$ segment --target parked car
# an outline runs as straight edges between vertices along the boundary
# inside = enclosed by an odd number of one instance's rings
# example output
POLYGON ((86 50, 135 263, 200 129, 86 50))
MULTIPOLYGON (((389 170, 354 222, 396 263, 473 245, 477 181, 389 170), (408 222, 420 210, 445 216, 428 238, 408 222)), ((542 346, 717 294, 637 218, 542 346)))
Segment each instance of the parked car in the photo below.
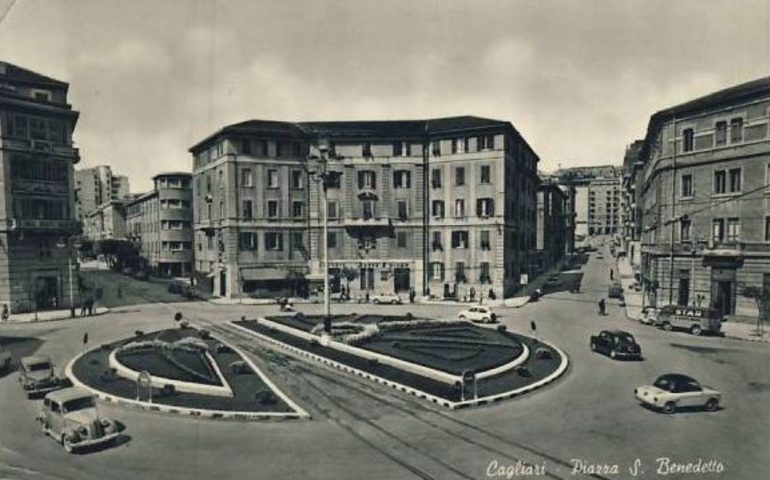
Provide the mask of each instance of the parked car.
POLYGON ((611 298, 623 299, 624 295, 622 285, 619 281, 615 280, 609 285, 608 290, 608 297, 611 298))
POLYGON ((604 330, 599 333, 599 335, 591 336, 590 341, 590 347, 592 351, 605 354, 614 359, 623 358, 629 358, 642 359, 642 352, 641 348, 632 335, 624 331, 616 330, 604 330))
POLYGON ((0 347, 0 374, 10 370, 12 362, 12 357, 11 352, 1 346, 0 347))
POLYGON ((497 321, 497 315, 492 311, 490 307, 484 306, 474 306, 462 311, 458 313, 458 320, 469 320, 473 322, 489 323, 493 323, 497 321))
POLYGON ((635 397, 644 404, 668 414, 674 413, 678 409, 684 407, 688 408, 697 407, 703 408, 708 411, 718 410, 721 399, 721 393, 711 387, 703 386, 693 378, 682 374, 673 373, 660 376, 652 385, 637 387, 634 391, 635 397))
POLYGON ((657 310, 655 307, 647 306, 642 308, 642 310, 638 319, 639 322, 648 325, 655 325, 657 321, 657 310))
POLYGON ((60 443, 68 453, 84 448, 113 441, 120 435, 117 423, 112 419, 105 417, 100 417, 97 410, 94 396, 87 391, 80 388, 67 388, 46 395, 37 419, 41 425, 43 433, 50 436, 60 443))
POLYGON ((60 388, 59 380, 55 375, 54 366, 49 357, 44 355, 35 355, 22 358, 19 367, 19 381, 23 389, 30 396, 45 393, 60 388))
POLYGON ((553 288, 557 287, 562 284, 559 275, 552 275, 546 280, 545 285, 545 287, 550 289, 553 288))
POLYGON ((139 270, 135 272, 134 271, 133 277, 134 279, 143 281, 148 279, 149 278, 148 273, 144 270, 139 270))
POLYGON ((379 304, 401 304, 402 300, 397 294, 393 293, 380 293, 378 294, 372 295, 370 299, 372 303, 379 304))
POLYGON ((656 325, 668 331, 677 330, 686 330, 695 335, 700 335, 705 333, 718 334, 721 330, 721 319, 718 311, 712 308, 700 307, 690 307, 678 305, 668 305, 661 308, 657 316, 656 325))

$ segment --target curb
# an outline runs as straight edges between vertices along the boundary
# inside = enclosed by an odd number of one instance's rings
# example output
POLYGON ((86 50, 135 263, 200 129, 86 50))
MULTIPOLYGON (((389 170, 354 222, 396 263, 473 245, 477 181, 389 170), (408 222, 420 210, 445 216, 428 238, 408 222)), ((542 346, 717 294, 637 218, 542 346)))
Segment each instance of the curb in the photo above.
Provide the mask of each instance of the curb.
MULTIPOLYGON (((291 420, 310 417, 301 407, 296 412, 260 412, 228 411, 192 408, 152 403, 129 399, 109 394, 85 384, 78 379, 72 371, 73 366, 83 355, 97 349, 95 348, 80 353, 70 360, 65 368, 65 375, 72 381, 73 385, 91 392, 97 398, 105 402, 124 407, 128 407, 140 410, 199 418, 222 420, 249 421, 280 420, 291 420)), ((252 367, 253 365, 250 360, 241 355, 252 367)), ((295 408, 295 404, 286 402, 290 407, 295 408)), ((233 346, 223 342, 235 350, 233 346)), ((276 393, 283 393, 276 389, 276 393)), ((283 399, 284 395, 279 395, 283 399)))
POLYGON ((501 400, 519 396, 551 383, 565 373, 569 364, 568 356, 561 350, 550 344, 546 344, 555 350, 561 357, 562 361, 556 371, 537 382, 510 391, 466 401, 453 402, 417 389, 400 384, 321 356, 287 344, 228 321, 228 325, 293 354, 304 359, 308 359, 375 382, 445 407, 451 410, 494 403, 501 400))
MULTIPOLYGON (((12 316, 11 319, 2 323, 9 325, 34 324, 38 324, 50 322, 88 318, 90 316, 85 316, 77 315, 74 317, 70 316, 68 312, 66 316, 34 320, 35 319, 25 320, 13 320, 12 316)), ((94 313, 90 317, 94 317, 101 316, 107 314, 111 312, 111 308, 107 307, 101 307, 102 310, 94 313)))

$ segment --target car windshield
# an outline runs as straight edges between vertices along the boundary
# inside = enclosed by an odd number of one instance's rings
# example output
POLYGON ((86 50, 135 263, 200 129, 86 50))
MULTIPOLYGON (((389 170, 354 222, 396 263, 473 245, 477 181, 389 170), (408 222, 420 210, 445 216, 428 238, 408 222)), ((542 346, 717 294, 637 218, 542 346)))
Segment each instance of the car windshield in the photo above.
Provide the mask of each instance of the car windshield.
POLYGON ((623 343, 627 344, 631 343, 635 343, 633 336, 626 334, 622 334, 624 335, 617 335, 616 334, 615 339, 617 343, 623 343))
POLYGON ((72 412, 89 408, 94 408, 95 404, 92 397, 81 397, 68 402, 64 403, 63 407, 65 412, 72 412))
POLYGON ((655 381, 654 386, 662 390, 673 392, 676 390, 676 383, 671 379, 667 377, 660 377, 655 381))
POLYGON ((30 365, 29 370, 32 371, 40 371, 49 370, 52 368, 50 363, 46 362, 44 363, 38 363, 30 365))

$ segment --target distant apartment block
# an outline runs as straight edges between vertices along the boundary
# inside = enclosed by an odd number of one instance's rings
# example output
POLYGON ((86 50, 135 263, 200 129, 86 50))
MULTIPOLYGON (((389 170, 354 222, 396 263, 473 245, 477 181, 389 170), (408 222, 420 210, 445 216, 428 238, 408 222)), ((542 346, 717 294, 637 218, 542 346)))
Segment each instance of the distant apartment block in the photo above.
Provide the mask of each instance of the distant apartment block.
POLYGON ((115 200, 123 200, 129 196, 129 182, 126 176, 113 174, 111 167, 106 165, 102 165, 91 168, 80 169, 75 171, 75 195, 77 211, 77 217, 82 221, 102 204, 108 204, 115 200))
POLYGON ((621 198, 620 195, 620 176, 616 176, 605 178, 598 178, 590 181, 588 185, 588 218, 587 227, 589 236, 600 235, 615 235, 618 231, 620 224, 621 198))

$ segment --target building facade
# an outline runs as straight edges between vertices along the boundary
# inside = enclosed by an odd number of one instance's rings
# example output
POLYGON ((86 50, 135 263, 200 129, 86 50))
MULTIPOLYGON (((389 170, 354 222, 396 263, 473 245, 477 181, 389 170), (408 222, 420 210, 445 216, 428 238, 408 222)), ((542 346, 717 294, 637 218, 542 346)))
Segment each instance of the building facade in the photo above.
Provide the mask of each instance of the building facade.
POLYGON ((642 170, 643 164, 640 158, 641 149, 643 145, 643 140, 637 140, 627 147, 624 158, 621 186, 621 216, 620 221, 621 229, 620 233, 621 241, 620 253, 626 256, 634 269, 639 270, 641 258, 641 203, 638 196, 641 190, 642 170))
POLYGON ((51 308, 66 308, 79 302, 76 262, 71 261, 75 254, 71 239, 75 233, 73 165, 79 161, 79 153, 72 143, 72 134, 79 116, 67 102, 68 84, 4 62, 0 62, 0 183, 3 193, 0 203, 0 301, 7 304, 11 313, 51 308))
POLYGON ((106 165, 102 165, 94 167, 82 169, 75 171, 75 197, 77 218, 83 221, 102 204, 108 204, 113 201, 126 199, 129 195, 129 182, 127 176, 113 174, 111 167, 106 165))
POLYGON ((568 193, 555 183, 544 183, 539 186, 537 194, 537 229, 536 246, 538 258, 538 273, 542 273, 553 267, 568 251, 568 235, 570 219, 568 193))
POLYGON ((253 121, 226 127, 193 147, 196 269, 201 275, 213 278, 213 293, 224 296, 261 295, 292 291, 323 279, 325 270, 322 264, 324 204, 328 215, 329 270, 332 290, 346 289, 353 296, 392 291, 451 297, 469 295, 470 289, 499 296, 512 293, 526 274, 534 272, 536 171, 538 158, 510 123, 472 117, 458 117, 423 121, 341 122, 292 123, 253 121))
POLYGON ((614 176, 612 177, 598 178, 591 181, 588 185, 588 218, 587 227, 589 236, 600 235, 614 235, 619 232, 620 220, 620 206, 621 202, 620 193, 620 176, 614 176))
POLYGON ((184 172, 157 174, 153 179, 153 190, 128 201, 126 205, 126 221, 127 237, 137 245, 140 255, 145 261, 148 268, 158 275, 169 277, 186 277, 192 275, 194 258, 193 241, 192 175, 184 172))
POLYGON ((87 214, 81 221, 82 222, 83 236, 89 240, 93 241, 97 241, 109 239, 127 239, 126 212, 126 206, 125 201, 119 200, 113 200, 99 205, 96 209, 87 214))
POLYGON ((770 78, 763 78, 723 90, 658 112, 651 117, 641 156, 644 167, 641 195, 643 228, 642 235, 642 270, 647 302, 655 304, 710 305, 726 316, 738 315, 756 318, 757 308, 755 301, 742 293, 748 287, 758 287, 770 294, 770 138, 768 134, 770 111, 770 78))

